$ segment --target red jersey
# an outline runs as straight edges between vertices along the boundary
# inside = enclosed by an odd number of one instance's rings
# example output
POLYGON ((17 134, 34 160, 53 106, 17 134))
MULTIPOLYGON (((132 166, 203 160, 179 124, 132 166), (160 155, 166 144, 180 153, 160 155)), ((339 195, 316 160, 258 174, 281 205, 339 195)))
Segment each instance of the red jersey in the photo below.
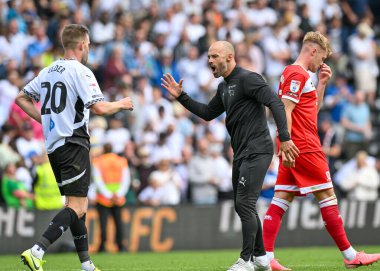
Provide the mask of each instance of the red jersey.
POLYGON ((304 68, 298 65, 289 65, 284 70, 281 77, 278 94, 280 98, 288 99, 297 104, 292 112, 292 117, 291 138, 295 145, 297 146, 301 153, 313 152, 322 150, 317 127, 318 101, 317 92, 309 74, 304 68))

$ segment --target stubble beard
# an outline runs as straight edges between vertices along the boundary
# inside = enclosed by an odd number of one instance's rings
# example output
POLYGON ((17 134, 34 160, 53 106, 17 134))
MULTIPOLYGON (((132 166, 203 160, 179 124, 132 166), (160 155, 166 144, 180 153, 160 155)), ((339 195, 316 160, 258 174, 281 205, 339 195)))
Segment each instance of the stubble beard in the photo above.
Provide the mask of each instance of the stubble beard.
POLYGON ((86 65, 88 60, 88 51, 86 51, 83 55, 81 59, 81 63, 84 65, 86 65))

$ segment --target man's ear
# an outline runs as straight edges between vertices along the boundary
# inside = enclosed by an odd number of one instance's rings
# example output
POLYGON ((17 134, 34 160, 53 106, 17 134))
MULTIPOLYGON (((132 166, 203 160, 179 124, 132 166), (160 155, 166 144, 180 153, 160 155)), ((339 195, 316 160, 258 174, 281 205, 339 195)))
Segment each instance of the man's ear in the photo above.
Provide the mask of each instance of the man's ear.
POLYGON ((80 51, 83 51, 84 49, 84 41, 80 42, 79 41, 78 47, 80 51))
POLYGON ((233 58, 234 57, 233 54, 232 55, 231 53, 227 55, 227 62, 230 62, 233 58))
POLYGON ((311 51, 312 56, 316 55, 318 51, 317 48, 313 47, 311 51))

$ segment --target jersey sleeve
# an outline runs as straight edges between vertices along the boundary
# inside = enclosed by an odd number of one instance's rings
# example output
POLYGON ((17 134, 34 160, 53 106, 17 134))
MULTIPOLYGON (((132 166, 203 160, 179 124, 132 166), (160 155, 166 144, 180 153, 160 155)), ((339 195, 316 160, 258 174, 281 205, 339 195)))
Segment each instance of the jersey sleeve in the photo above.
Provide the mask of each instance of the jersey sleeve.
POLYGON ((39 102, 40 98, 40 94, 39 89, 40 91, 40 86, 39 77, 37 76, 24 87, 23 91, 28 97, 32 98, 35 102, 39 102))
POLYGON ((286 78, 285 76, 284 80, 282 92, 282 98, 288 99, 296 103, 298 103, 302 94, 302 89, 304 88, 306 81, 306 79, 304 75, 300 73, 295 72, 290 74, 286 78))
POLYGON ((92 105, 96 103, 104 100, 104 97, 101 91, 95 76, 91 70, 87 69, 82 69, 78 71, 77 76, 77 81, 78 85, 77 90, 79 98, 80 97, 84 104, 87 109, 91 107, 92 105))

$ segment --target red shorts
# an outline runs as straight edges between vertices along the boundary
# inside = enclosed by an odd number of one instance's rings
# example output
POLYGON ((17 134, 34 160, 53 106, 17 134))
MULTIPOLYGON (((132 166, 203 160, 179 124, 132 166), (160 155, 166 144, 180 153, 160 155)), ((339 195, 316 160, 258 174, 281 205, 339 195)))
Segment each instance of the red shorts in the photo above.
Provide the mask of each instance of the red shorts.
POLYGON ((294 168, 288 168, 283 166, 281 156, 277 180, 275 187, 275 191, 281 191, 294 192, 298 195, 305 195, 316 191, 328 189, 333 187, 327 162, 324 154, 321 150, 320 152, 313 152, 300 154, 296 159, 294 168))

